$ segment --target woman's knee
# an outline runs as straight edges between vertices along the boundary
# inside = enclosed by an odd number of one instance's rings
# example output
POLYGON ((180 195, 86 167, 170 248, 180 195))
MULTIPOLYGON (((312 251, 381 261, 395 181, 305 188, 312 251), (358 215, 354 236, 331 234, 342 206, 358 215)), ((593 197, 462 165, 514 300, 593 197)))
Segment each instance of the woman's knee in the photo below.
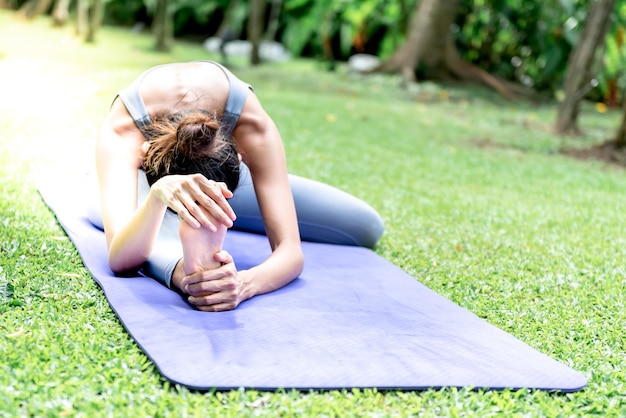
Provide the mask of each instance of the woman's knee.
POLYGON ((302 239, 311 241, 360 246, 372 248, 378 243, 384 231, 384 223, 379 214, 366 202, 350 194, 329 185, 300 177, 294 176, 290 178, 298 215, 302 239))

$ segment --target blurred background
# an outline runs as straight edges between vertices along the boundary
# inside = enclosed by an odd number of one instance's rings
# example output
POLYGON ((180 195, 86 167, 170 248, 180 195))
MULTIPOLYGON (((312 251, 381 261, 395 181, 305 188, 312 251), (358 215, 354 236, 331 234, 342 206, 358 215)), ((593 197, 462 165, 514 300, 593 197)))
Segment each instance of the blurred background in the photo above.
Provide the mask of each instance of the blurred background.
POLYGON ((74 26, 76 34, 88 42, 97 42, 97 30, 103 25, 127 27, 129 31, 154 34, 154 50, 169 51, 176 39, 200 43, 210 52, 220 54, 223 64, 242 56, 253 65, 305 57, 319 61, 325 70, 331 72, 340 67, 360 74, 395 73, 403 80, 401 87, 409 89, 421 82, 479 84, 511 100, 523 97, 554 103, 559 107, 553 130, 559 135, 579 134, 578 117, 580 101, 593 101, 599 113, 623 106, 624 118, 614 137, 601 146, 602 150, 622 151, 626 146, 626 103, 623 99, 626 88, 624 30, 626 23, 626 0, 258 0, 0 0, 0 8, 14 10, 17 16, 26 20, 47 14, 55 27, 74 26))
POLYGON ((570 53, 581 41, 582 35, 597 37, 596 47, 599 58, 584 89, 579 94, 611 107, 620 105, 621 93, 626 86, 624 32, 626 17, 626 1, 620 0, 263 0, 0 0, 0 7, 15 10, 26 20, 42 14, 52 15, 56 26, 75 25, 88 41, 94 41, 98 25, 126 26, 136 31, 154 31, 156 49, 167 49, 175 37, 205 42, 207 47, 237 54, 249 52, 254 63, 305 56, 323 60, 332 71, 339 62, 347 62, 356 55, 365 54, 360 62, 355 61, 355 70, 404 71, 407 79, 479 79, 509 95, 519 91, 511 83, 561 98, 570 53), (600 34, 585 33, 585 24, 591 20, 594 7, 605 10, 592 28, 600 34), (488 81, 488 73, 496 78, 488 81))

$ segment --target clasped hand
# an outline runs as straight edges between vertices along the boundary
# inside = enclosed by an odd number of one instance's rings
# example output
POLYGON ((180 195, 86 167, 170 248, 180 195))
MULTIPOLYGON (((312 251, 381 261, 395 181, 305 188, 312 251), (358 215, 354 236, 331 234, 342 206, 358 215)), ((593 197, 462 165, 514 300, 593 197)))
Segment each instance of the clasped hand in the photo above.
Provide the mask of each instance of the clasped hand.
POLYGON ((225 251, 221 251, 215 254, 215 260, 220 262, 221 266, 217 268, 209 270, 199 271, 183 278, 180 285, 183 292, 189 295, 188 302, 195 306, 199 310, 212 312, 230 310, 235 309, 244 298, 244 283, 241 276, 237 270, 231 255, 225 251))
POLYGON ((209 180, 201 174, 192 174, 188 175, 172 175, 164 176, 152 185, 151 190, 158 199, 178 214, 179 218, 195 228, 205 227, 212 231, 217 229, 215 222, 222 223, 227 227, 231 227, 236 217, 234 212, 227 201, 233 194, 227 187, 225 183, 209 180), (203 207, 210 216, 204 213, 203 207))

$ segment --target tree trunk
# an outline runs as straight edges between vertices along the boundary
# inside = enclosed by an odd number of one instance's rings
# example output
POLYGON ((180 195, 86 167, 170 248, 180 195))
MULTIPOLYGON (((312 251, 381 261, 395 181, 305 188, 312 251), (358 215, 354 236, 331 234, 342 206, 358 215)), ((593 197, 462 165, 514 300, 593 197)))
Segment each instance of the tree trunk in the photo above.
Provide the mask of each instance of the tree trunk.
POLYGON ((623 101, 622 108, 622 118, 620 126, 618 131, 614 140, 614 146, 618 149, 622 149, 626 148, 626 91, 624 91, 622 101, 623 101))
POLYGON ((265 0, 250 0, 249 7, 248 34, 248 39, 252 46, 250 60, 252 65, 257 65, 261 63, 260 51, 260 44, 263 33, 265 4, 265 0))
POLYGON ((607 32, 610 25, 610 17, 614 7, 614 0, 594 0, 592 4, 583 30, 575 47, 570 54, 564 88, 565 98, 559 105, 555 131, 560 134, 572 134, 579 133, 577 121, 580 101, 589 90, 593 72, 593 67, 598 49, 603 49, 607 32))
POLYGON ((399 0, 400 15, 399 28, 403 33, 407 33, 408 28, 408 24, 410 13, 409 6, 407 0, 399 0))
POLYGON ((405 43, 398 48, 390 58, 375 71, 392 72, 400 71, 407 82, 415 82, 415 69, 418 63, 424 58, 430 65, 437 66, 442 60, 442 54, 445 44, 445 40, 449 33, 449 29, 457 9, 457 0, 424 0, 417 1, 407 31, 405 43))
MULTIPOLYGON (((235 11, 240 4, 240 0, 233 0, 229 2, 224 14, 222 21, 216 32, 216 36, 222 37, 222 35, 228 31, 230 31, 234 33, 239 32, 241 28, 236 28, 232 21, 232 17, 235 11)), ((237 36, 240 34, 236 34, 237 36)))
POLYGON ((75 32, 78 37, 82 37, 86 34, 89 23, 88 24, 89 16, 89 0, 77 0, 76 23, 76 28, 75 32))
POLYGON ((32 19, 38 16, 47 12, 50 8, 53 0, 29 0, 23 4, 18 11, 18 16, 22 18, 28 19, 32 19))
POLYGON ((451 74, 462 80, 475 81, 481 82, 493 88, 509 99, 514 97, 513 92, 505 83, 476 66, 466 62, 461 58, 456 48, 450 27, 454 20, 458 7, 458 0, 422 0, 416 2, 412 16, 407 29, 406 40, 388 59, 372 72, 401 72, 405 80, 410 83, 416 81, 415 70, 418 66, 424 73, 434 78, 441 78, 451 74))
POLYGON ((53 23, 54 27, 60 27, 64 26, 67 22, 69 15, 69 7, 72 0, 57 0, 54 8, 52 13, 53 23))
POLYGON ((275 41, 277 30, 278 32, 279 21, 282 5, 282 0, 271 0, 270 7, 270 15, 267 29, 264 36, 267 40, 271 41, 275 41))
POLYGON ((166 52, 170 50, 171 44, 173 37, 173 17, 168 0, 157 0, 153 26, 153 31, 155 35, 155 49, 158 51, 166 52))
POLYGON ((88 24, 87 29, 85 35, 85 42, 91 43, 95 42, 95 34, 99 28, 102 22, 104 5, 103 0, 91 0, 91 6, 89 11, 88 24))

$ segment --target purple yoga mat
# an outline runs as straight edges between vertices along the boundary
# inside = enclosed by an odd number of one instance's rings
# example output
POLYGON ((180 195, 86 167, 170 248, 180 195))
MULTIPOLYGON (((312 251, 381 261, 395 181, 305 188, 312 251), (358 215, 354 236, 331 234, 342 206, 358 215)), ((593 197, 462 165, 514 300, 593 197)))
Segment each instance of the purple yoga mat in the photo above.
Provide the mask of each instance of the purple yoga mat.
MULTIPOLYGON (((257 390, 367 388, 410 390, 448 387, 503 388, 526 388, 570 392, 582 389, 587 381, 584 375, 541 353, 429 289, 396 266, 369 249, 303 242, 306 264, 303 274, 287 287, 242 303, 236 310, 219 313, 206 313, 195 310, 179 295, 147 277, 118 278, 108 268, 104 234, 87 220, 78 195, 66 187, 42 186, 39 191, 78 250, 86 267, 103 290, 109 303, 129 333, 166 379, 193 389, 216 389, 253 388, 257 390)), ((228 231, 225 247, 234 257, 240 269, 254 265, 270 254, 267 239, 259 235, 228 231)))

